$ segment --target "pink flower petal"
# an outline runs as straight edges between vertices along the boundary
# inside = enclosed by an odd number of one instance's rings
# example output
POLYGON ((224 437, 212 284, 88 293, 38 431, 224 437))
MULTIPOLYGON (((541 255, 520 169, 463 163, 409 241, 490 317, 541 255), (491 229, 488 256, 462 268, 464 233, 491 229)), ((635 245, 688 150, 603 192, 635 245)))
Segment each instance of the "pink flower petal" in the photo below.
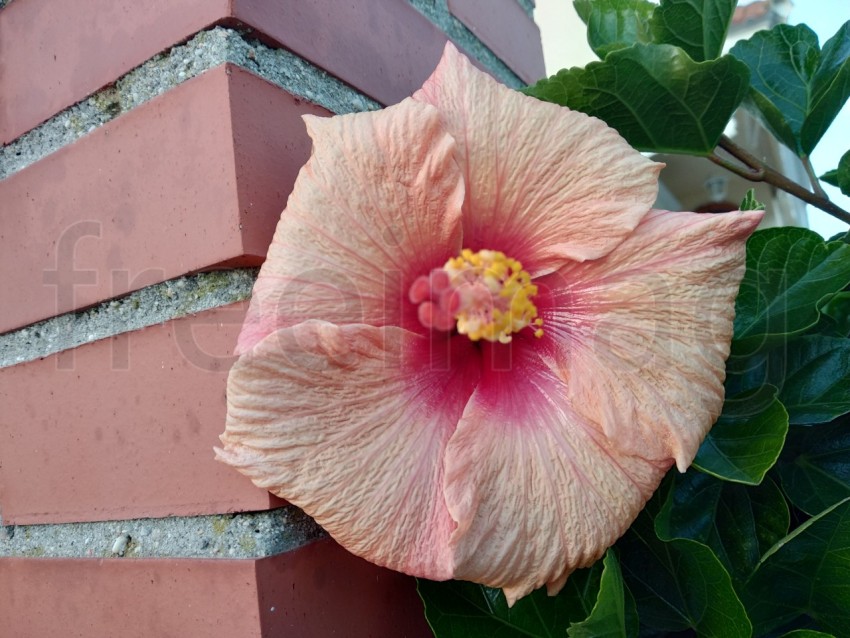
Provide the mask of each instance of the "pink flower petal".
POLYGON ((348 550, 382 566, 433 579, 446 579, 452 577, 452 559, 447 543, 455 525, 447 510, 442 492, 444 451, 478 376, 478 362, 467 340, 444 340, 432 345, 427 338, 395 327, 343 326, 311 321, 274 332, 237 361, 230 373, 227 390, 228 406, 227 425, 217 457, 251 478, 253 482, 304 509, 348 550))
POLYGON ((314 318, 339 324, 356 323, 418 326, 414 308, 406 300, 409 287, 418 275, 424 275, 459 252, 461 239, 460 212, 464 189, 454 155, 455 142, 447 133, 435 108, 409 99, 381 111, 326 118, 304 117, 314 144, 312 157, 301 171, 277 229, 256 285, 237 351, 245 352, 274 330, 314 318))
POLYGON ((446 502, 458 526, 451 539, 456 555, 455 577, 504 588, 509 604, 544 584, 554 596, 574 569, 592 564, 625 531, 659 483, 670 463, 656 463, 616 451, 600 431, 584 420, 569 404, 563 381, 538 357, 529 343, 518 337, 512 345, 510 369, 488 373, 476 390, 446 450, 446 502))
POLYGON ((706 215, 653 211, 624 242, 603 259, 570 265, 538 283, 551 291, 542 295, 546 307, 539 308, 547 331, 542 344, 567 389, 567 399, 574 410, 608 437, 624 453, 633 453, 658 462, 673 458, 682 472, 689 466, 705 434, 719 415, 724 397, 725 360, 729 354, 735 298, 744 270, 745 241, 763 216, 761 212, 706 215))
POLYGON ((642 157, 613 130, 599 120, 553 104, 545 103, 504 87, 476 68, 449 43, 437 68, 413 98, 437 106, 457 144, 457 152, 466 185, 464 208, 464 246, 476 250, 484 248, 502 251, 521 262, 533 276, 555 269, 568 259, 581 261, 604 256, 632 231, 654 202, 657 191, 657 176, 662 166, 642 157))

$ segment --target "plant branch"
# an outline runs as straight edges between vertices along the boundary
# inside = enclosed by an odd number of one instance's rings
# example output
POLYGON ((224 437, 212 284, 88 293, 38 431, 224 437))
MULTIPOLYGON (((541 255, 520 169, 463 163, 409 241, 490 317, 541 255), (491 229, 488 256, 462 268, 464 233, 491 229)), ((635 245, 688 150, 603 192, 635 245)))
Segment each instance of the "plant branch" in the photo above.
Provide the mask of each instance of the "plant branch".
MULTIPOLYGON (((718 146, 743 164, 742 166, 729 161, 715 154, 710 155, 709 159, 716 164, 750 181, 768 183, 812 205, 846 223, 850 224, 850 213, 831 202, 825 194, 814 193, 806 189, 769 166, 765 165, 756 157, 724 135, 720 139, 718 146)), ((807 170, 811 169, 812 164, 808 163, 807 170)))
POLYGON ((806 155, 801 157, 802 162, 806 170, 815 194, 825 199, 829 199, 821 184, 819 179, 810 161, 810 157, 806 155))

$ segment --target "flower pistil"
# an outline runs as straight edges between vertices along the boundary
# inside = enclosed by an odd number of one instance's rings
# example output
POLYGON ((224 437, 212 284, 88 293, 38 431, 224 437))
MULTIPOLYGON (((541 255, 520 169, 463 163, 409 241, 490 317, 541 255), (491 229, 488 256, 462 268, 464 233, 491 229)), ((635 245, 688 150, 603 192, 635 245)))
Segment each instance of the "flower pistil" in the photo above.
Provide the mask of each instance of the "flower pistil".
POLYGON ((475 342, 483 339, 491 342, 510 343, 513 334, 527 327, 534 329, 534 335, 539 338, 543 335, 542 322, 532 298, 539 292, 520 262, 499 251, 463 249, 459 256, 449 259, 444 266, 416 279, 411 286, 408 296, 411 302, 418 305, 418 319, 426 327, 442 331, 455 329, 475 342))

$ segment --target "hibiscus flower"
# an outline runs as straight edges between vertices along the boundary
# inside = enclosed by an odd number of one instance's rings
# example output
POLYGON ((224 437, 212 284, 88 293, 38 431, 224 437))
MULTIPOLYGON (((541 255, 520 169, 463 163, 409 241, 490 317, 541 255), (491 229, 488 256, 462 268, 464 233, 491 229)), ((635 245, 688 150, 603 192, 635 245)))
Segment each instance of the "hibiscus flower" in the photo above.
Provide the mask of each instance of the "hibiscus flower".
POLYGON ((736 292, 744 270, 744 242, 760 220, 758 211, 703 215, 652 210, 661 165, 644 158, 601 121, 509 90, 478 70, 449 43, 436 71, 413 97, 381 111, 325 118, 305 117, 314 153, 299 175, 258 278, 227 386, 228 414, 218 458, 311 515, 346 549, 382 566, 436 580, 456 578, 503 588, 509 603, 543 585, 554 595, 574 569, 592 564, 626 530, 673 462, 684 472, 721 409, 736 292))

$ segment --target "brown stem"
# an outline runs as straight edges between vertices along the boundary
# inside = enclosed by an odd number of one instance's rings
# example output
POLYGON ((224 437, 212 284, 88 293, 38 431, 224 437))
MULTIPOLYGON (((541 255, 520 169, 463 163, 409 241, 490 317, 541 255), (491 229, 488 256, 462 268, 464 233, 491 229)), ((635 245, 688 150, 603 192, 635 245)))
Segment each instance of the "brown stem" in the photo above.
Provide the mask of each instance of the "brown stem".
POLYGON ((748 180, 756 182, 761 181, 772 185, 816 207, 846 223, 850 224, 850 213, 831 202, 826 196, 811 192, 772 168, 764 164, 756 157, 738 145, 724 134, 717 145, 744 165, 740 166, 714 154, 709 156, 710 160, 748 180))
POLYGON ((809 156, 802 156, 801 159, 810 180, 814 193, 820 197, 829 200, 828 196, 824 190, 817 175, 811 163, 809 156))

